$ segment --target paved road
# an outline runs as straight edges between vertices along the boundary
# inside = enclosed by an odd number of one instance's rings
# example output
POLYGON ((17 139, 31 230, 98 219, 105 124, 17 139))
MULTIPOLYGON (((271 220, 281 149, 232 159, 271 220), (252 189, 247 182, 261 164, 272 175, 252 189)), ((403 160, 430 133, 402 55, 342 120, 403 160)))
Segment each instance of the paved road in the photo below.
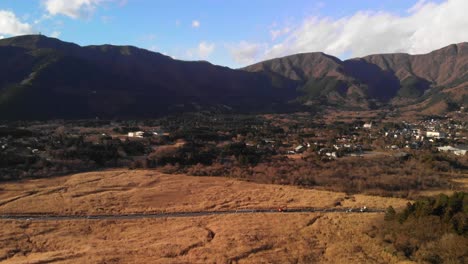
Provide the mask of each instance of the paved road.
POLYGON ((30 215, 22 215, 18 214, 12 215, 0 215, 0 220, 36 221, 52 221, 75 220, 126 220, 139 219, 162 218, 198 217, 204 216, 219 215, 244 214, 254 214, 277 213, 287 214, 292 213, 369 213, 382 213, 386 210, 368 208, 362 211, 360 209, 340 208, 297 208, 293 209, 284 209, 280 211, 277 209, 241 209, 237 210, 215 211, 182 212, 160 213, 147 213, 104 215, 42 215, 38 214, 30 215))

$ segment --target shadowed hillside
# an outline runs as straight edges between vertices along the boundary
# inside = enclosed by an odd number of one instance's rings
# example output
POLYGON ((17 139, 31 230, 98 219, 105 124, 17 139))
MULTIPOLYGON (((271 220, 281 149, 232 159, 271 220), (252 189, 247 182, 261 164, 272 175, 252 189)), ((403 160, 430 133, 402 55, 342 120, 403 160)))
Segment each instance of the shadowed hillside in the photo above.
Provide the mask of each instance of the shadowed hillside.
POLYGON ((3 62, 0 67, 0 119, 69 118, 122 117, 152 117, 179 111, 196 110, 202 107, 211 107, 225 109, 233 108, 239 111, 255 111, 265 108, 270 108, 278 102, 296 96, 294 82, 283 78, 270 78, 262 74, 250 73, 213 65, 207 62, 190 62, 174 60, 167 56, 129 46, 114 46, 108 45, 83 47, 42 36, 34 35, 0 40, 0 54, 3 62))
POLYGON ((343 61, 323 53, 304 53, 261 62, 239 70, 218 66, 202 61, 180 61, 161 54, 130 46, 119 46, 105 45, 84 47, 39 35, 29 35, 0 40, 0 107, 0 119, 107 118, 143 118, 156 117, 172 113, 205 110, 240 112, 280 112, 304 109, 319 109, 327 105, 339 109, 364 110, 392 106, 405 107, 410 106, 421 113, 431 108, 431 113, 442 113, 455 110, 468 103, 468 44, 464 43, 450 46, 424 55, 395 54, 375 55, 343 61))

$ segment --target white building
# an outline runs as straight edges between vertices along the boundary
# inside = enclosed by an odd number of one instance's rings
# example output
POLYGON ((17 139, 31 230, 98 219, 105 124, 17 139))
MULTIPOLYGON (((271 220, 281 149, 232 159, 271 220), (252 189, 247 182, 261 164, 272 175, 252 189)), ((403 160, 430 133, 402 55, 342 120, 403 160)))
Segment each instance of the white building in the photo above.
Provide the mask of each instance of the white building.
POLYGON ((372 122, 368 123, 365 123, 363 126, 364 129, 371 129, 372 127, 372 122))
POLYGON ((458 156, 464 156, 468 151, 468 146, 460 146, 456 147, 448 146, 444 146, 442 147, 438 147, 438 151, 444 152, 448 152, 454 154, 458 156))
POLYGON ((130 137, 143 138, 144 132, 142 131, 139 131, 135 132, 130 132, 128 133, 128 137, 130 137))
POLYGON ((426 133, 426 137, 429 138, 434 138, 441 139, 446 137, 445 133, 437 131, 427 131, 426 133))
POLYGON ((304 151, 305 149, 306 148, 302 145, 297 146, 294 150, 296 153, 300 153, 304 151))

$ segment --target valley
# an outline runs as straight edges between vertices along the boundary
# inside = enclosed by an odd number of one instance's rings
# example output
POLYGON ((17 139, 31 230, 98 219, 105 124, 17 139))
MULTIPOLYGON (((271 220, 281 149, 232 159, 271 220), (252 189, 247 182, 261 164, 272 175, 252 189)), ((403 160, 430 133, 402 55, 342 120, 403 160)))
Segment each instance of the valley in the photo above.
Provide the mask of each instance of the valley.
POLYGON ((213 264, 263 263, 294 264, 328 263, 333 264, 463 264, 468 263, 468 41, 468 0, 355 1, 327 1, 317 0, 271 1, 38 0, 32 1, 4 0, 0 2, 0 264, 136 263, 213 264))

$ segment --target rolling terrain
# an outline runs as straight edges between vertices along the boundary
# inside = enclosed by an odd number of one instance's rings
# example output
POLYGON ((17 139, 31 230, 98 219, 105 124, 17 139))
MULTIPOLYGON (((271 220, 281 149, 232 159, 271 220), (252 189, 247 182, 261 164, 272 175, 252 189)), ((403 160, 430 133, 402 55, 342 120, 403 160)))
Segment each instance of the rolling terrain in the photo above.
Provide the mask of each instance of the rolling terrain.
MULTIPOLYGON (((34 220, 14 220, 0 219, 0 262, 5 263, 127 263, 131 262, 146 263, 308 263, 314 262, 329 263, 359 263, 371 261, 375 263, 396 263, 398 258, 379 244, 375 227, 383 217, 383 213, 347 213, 341 212, 279 213, 248 213, 177 218, 101 219, 54 220, 50 221, 34 220)), ((343 193, 298 188, 290 186, 264 185, 217 177, 193 177, 182 175, 168 175, 148 170, 131 171, 127 170, 108 171, 84 173, 61 177, 1 184, 0 215, 11 215, 22 213, 74 215, 105 214, 121 215, 136 213, 165 212, 191 212, 199 210, 215 211, 281 207, 288 208, 309 207, 332 208, 356 208, 364 206, 384 209, 391 205, 398 209, 404 207, 408 200, 360 195, 349 196, 343 193)))
POLYGON ((210 217, 127 220, 120 221, 110 220, 99 221, 91 220, 40 222, 2 221, 0 257, 3 263, 398 263, 398 257, 377 244, 378 238, 372 238, 374 230, 373 224, 383 216, 379 214, 327 214, 313 213, 292 215, 279 213, 274 215, 208 216, 210 217))
POLYGON ((8 183, 1 183, 0 204, 0 215, 13 214, 45 214, 68 215, 122 214, 174 212, 218 211, 246 209, 276 208, 280 207, 295 208, 311 207, 318 208, 334 208, 337 201, 341 204, 340 208, 358 208, 364 206, 371 208, 384 209, 390 205, 401 207, 407 203, 405 199, 392 199, 374 196, 356 195, 351 198, 344 193, 316 190, 306 190, 291 186, 265 185, 218 177, 194 177, 182 175, 169 175, 150 170, 146 171, 115 170, 113 171, 84 173, 60 177, 8 183))

